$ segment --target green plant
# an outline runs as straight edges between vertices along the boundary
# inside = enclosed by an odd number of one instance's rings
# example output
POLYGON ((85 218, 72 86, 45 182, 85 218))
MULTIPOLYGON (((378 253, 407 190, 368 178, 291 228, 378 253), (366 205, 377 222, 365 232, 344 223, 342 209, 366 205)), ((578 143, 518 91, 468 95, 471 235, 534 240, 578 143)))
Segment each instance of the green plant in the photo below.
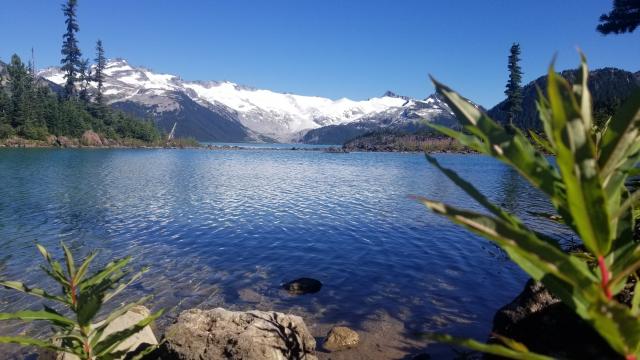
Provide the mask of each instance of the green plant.
POLYGON ((6 139, 11 137, 15 135, 15 132, 13 128, 8 124, 0 124, 0 139, 6 139))
MULTIPOLYGON (((522 176, 549 198, 561 218, 581 239, 587 251, 593 255, 594 262, 585 261, 583 257, 563 251, 554 239, 525 226, 521 220, 492 203, 471 184, 452 171, 441 166, 436 159, 427 155, 429 161, 489 212, 477 213, 460 209, 427 198, 419 198, 429 209, 490 240, 499 246, 531 277, 541 282, 601 335, 614 350, 630 360, 640 356, 640 292, 636 290, 630 307, 620 303, 613 297, 623 289, 628 279, 640 266, 640 245, 633 240, 633 205, 640 196, 638 191, 630 193, 624 184, 630 174, 637 173, 636 166, 640 157, 640 92, 636 92, 621 107, 602 132, 593 128, 591 97, 587 85, 588 68, 582 55, 580 80, 572 85, 556 74, 552 65, 549 70, 546 96, 540 91, 537 105, 547 139, 534 137, 546 150, 555 155, 555 165, 542 155, 518 129, 501 127, 480 110, 446 86, 434 80, 435 87, 457 115, 464 132, 434 125, 436 129, 477 151, 491 156, 514 168, 522 176)), ((434 335, 436 340, 457 344, 481 351, 516 359, 548 359, 548 357, 531 353, 522 343, 499 337, 503 344, 489 344, 442 335, 434 335)))
MULTIPOLYGON (((0 320, 48 321, 57 332, 47 341, 22 336, 8 337, 0 337, 0 343, 15 343, 28 346, 34 346, 62 353, 73 354, 83 360, 109 360, 122 358, 132 349, 116 350, 123 342, 146 327, 162 314, 162 310, 150 315, 131 327, 109 334, 104 334, 107 326, 135 306, 143 303, 148 297, 142 299, 135 303, 123 305, 111 313, 100 323, 96 324, 92 322, 106 302, 122 291, 130 284, 140 278, 146 269, 133 274, 125 268, 132 258, 128 257, 111 262, 91 276, 87 276, 88 267, 97 254, 92 252, 78 268, 69 249, 62 243, 65 260, 65 270, 59 262, 54 260, 48 251, 41 245, 36 246, 49 266, 41 266, 45 273, 61 286, 62 294, 57 295, 51 294, 44 290, 30 287, 20 282, 12 281, 0 281, 1 286, 61 304, 75 316, 67 317, 46 304, 43 311, 21 311, 14 313, 0 313, 0 320)), ((150 347, 133 357, 139 359, 155 349, 150 347)))

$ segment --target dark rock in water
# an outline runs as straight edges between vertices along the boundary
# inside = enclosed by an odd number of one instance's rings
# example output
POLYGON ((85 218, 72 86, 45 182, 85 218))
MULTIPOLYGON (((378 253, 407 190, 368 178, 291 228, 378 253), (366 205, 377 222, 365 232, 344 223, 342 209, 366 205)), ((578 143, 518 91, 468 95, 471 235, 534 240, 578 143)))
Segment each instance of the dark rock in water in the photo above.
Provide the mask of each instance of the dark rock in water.
POLYGON ((431 355, 430 355, 426 353, 422 353, 413 357, 412 360, 432 360, 431 355))
POLYGON ((322 287, 322 283, 318 280, 310 278, 300 278, 289 282, 283 285, 283 288, 290 293, 295 295, 310 294, 319 292, 322 287))
MULTIPOLYGON (((492 333, 511 338, 524 344, 532 351, 538 353, 558 358, 579 359, 619 359, 620 357, 599 335, 595 330, 547 290, 541 283, 529 280, 521 294, 497 312, 494 317, 492 333)), ((499 343, 498 339, 490 338, 489 343, 499 343)), ((629 292, 629 287, 619 295, 626 298, 625 292, 629 292)), ((486 355, 485 359, 497 359, 498 357, 486 355)))

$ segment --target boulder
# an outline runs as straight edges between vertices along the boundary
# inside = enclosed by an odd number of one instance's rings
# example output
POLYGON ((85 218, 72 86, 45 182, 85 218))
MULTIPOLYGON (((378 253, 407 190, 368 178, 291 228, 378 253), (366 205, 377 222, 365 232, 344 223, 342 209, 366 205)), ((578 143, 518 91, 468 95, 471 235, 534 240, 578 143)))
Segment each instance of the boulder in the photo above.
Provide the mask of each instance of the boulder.
POLYGON ((359 342, 359 337, 358 333, 351 329, 347 327, 341 326, 336 326, 331 329, 327 335, 325 339, 323 344, 323 348, 330 352, 337 351, 345 350, 357 346, 359 342))
POLYGON ((59 146, 62 147, 66 148, 67 147, 76 147, 77 145, 76 141, 68 138, 64 136, 58 136, 56 141, 59 146))
POLYGON ((213 359, 272 360, 301 359, 316 360, 315 352, 316 342, 304 323, 301 317, 274 312, 252 311, 243 312, 227 310, 220 308, 209 310, 191 309, 181 313, 175 323, 168 328, 165 333, 165 341, 160 350, 162 359, 197 360, 213 359))
POLYGON ((81 139, 81 143, 86 146, 103 146, 102 140, 98 134, 91 130, 86 130, 82 135, 81 139))
MULTIPOLYGON (((494 316, 492 333, 511 338, 524 344, 531 351, 557 358, 582 359, 616 359, 620 358, 588 323, 583 320, 546 289, 543 284, 529 279, 524 289, 513 301, 499 310, 494 316)), ((501 343, 498 339, 491 337, 489 343, 501 343)), ((618 297, 627 297, 628 290, 624 290, 618 297)), ((495 359, 496 357, 484 356, 488 359, 495 359)))
POLYGON ((316 293, 320 291, 322 287, 322 283, 318 280, 310 278, 304 278, 304 277, 289 282, 284 284, 283 288, 292 294, 297 295, 316 293))
MULTIPOLYGON (((115 332, 123 330, 134 325, 150 315, 150 311, 145 306, 135 306, 123 315, 117 318, 108 325, 103 334, 102 339, 115 332)), ((115 350, 128 350, 133 353, 137 350, 141 350, 149 346, 158 344, 156 337, 150 327, 146 326, 143 330, 135 334, 118 346, 115 350)), ((49 351, 42 351, 38 359, 45 360, 79 360, 76 355, 56 353, 49 351)), ((98 322, 95 326, 100 326, 102 322, 98 322)), ((124 359, 125 357, 120 358, 124 359)))

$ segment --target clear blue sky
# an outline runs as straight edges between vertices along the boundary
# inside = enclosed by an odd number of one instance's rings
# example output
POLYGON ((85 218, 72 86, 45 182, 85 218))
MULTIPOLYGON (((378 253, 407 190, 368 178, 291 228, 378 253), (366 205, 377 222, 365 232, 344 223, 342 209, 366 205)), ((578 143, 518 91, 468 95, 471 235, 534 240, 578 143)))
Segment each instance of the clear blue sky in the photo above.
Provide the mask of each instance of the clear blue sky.
MULTIPOLYGON (((156 0, 79 0, 80 44, 84 54, 93 58, 95 39, 102 38, 108 57, 126 57, 133 65, 143 65, 156 71, 176 74, 191 80, 228 80, 247 85, 279 91, 339 98, 364 99, 380 95, 388 89, 404 95, 423 98, 434 90, 426 77, 431 74, 484 106, 492 106, 503 98, 508 50, 513 41, 520 42, 522 49, 524 80, 529 81, 544 73, 554 53, 558 53, 558 69, 576 67, 578 59, 575 49, 578 45, 587 55, 592 68, 613 66, 635 71, 640 70, 640 31, 630 35, 603 36, 594 31, 599 15, 610 9, 612 0, 550 0, 420 1, 254 0, 184 0, 180 1, 156 0)), ((60 0, 3 1, 0 10, 0 59, 5 61, 15 52, 27 59, 32 45, 36 50, 37 66, 57 65, 64 26, 60 0)))

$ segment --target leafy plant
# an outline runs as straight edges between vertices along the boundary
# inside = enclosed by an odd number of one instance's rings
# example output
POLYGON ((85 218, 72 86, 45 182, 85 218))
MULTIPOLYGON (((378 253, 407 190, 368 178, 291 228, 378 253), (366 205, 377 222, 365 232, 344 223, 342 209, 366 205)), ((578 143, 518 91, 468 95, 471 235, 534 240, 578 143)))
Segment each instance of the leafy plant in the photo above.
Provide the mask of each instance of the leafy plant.
MULTIPOLYGON (((593 129, 592 102, 587 83, 588 69, 583 55, 580 79, 573 85, 557 75, 552 65, 549 70, 546 95, 539 91, 538 109, 546 137, 533 137, 539 146, 556 156, 554 165, 516 128, 504 128, 451 89, 433 79, 435 87, 456 114, 464 132, 432 124, 436 129, 478 152, 492 156, 511 167, 549 198, 562 221, 579 236, 587 250, 596 260, 592 263, 585 261, 585 257, 563 251, 555 240, 524 225, 522 221, 491 202, 471 184, 458 176, 454 171, 442 167, 435 158, 425 155, 431 163, 487 210, 489 214, 477 213, 453 207, 431 199, 418 198, 429 209, 486 238, 498 245, 531 277, 539 281, 598 332, 615 351, 629 359, 636 359, 640 353, 640 291, 635 291, 631 306, 622 305, 613 297, 624 288, 628 278, 640 268, 640 245, 633 240, 633 205, 640 196, 640 191, 630 193, 625 186, 628 176, 633 173, 640 157, 640 91, 633 94, 600 132, 593 129)), ((435 335, 434 339, 513 359, 545 359, 549 357, 532 353, 524 345, 512 340, 500 337, 502 344, 484 344, 471 340, 457 339, 444 335, 435 335)))
MULTIPOLYGON (((132 349, 116 350, 127 339, 142 330, 162 314, 162 310, 148 316, 131 327, 106 335, 105 331, 112 322, 135 306, 143 303, 148 297, 142 299, 135 303, 121 306, 96 325, 92 322, 104 304, 142 276, 147 268, 133 274, 126 268, 132 258, 128 257, 108 263, 104 268, 87 277, 88 267, 97 254, 92 252, 77 268, 71 251, 62 243, 65 260, 64 269, 61 263, 54 260, 48 251, 41 245, 36 245, 48 265, 42 267, 43 271, 61 286, 62 293, 57 295, 51 294, 44 290, 30 287, 18 281, 0 281, 1 286, 61 304, 75 315, 69 318, 45 304, 43 311, 21 311, 14 313, 0 313, 0 320, 48 321, 57 332, 47 341, 22 336, 0 337, 0 343, 11 343, 42 348, 62 353, 73 354, 83 360, 110 360, 124 357, 132 349)), ((149 347, 133 358, 139 359, 155 349, 149 347)))

